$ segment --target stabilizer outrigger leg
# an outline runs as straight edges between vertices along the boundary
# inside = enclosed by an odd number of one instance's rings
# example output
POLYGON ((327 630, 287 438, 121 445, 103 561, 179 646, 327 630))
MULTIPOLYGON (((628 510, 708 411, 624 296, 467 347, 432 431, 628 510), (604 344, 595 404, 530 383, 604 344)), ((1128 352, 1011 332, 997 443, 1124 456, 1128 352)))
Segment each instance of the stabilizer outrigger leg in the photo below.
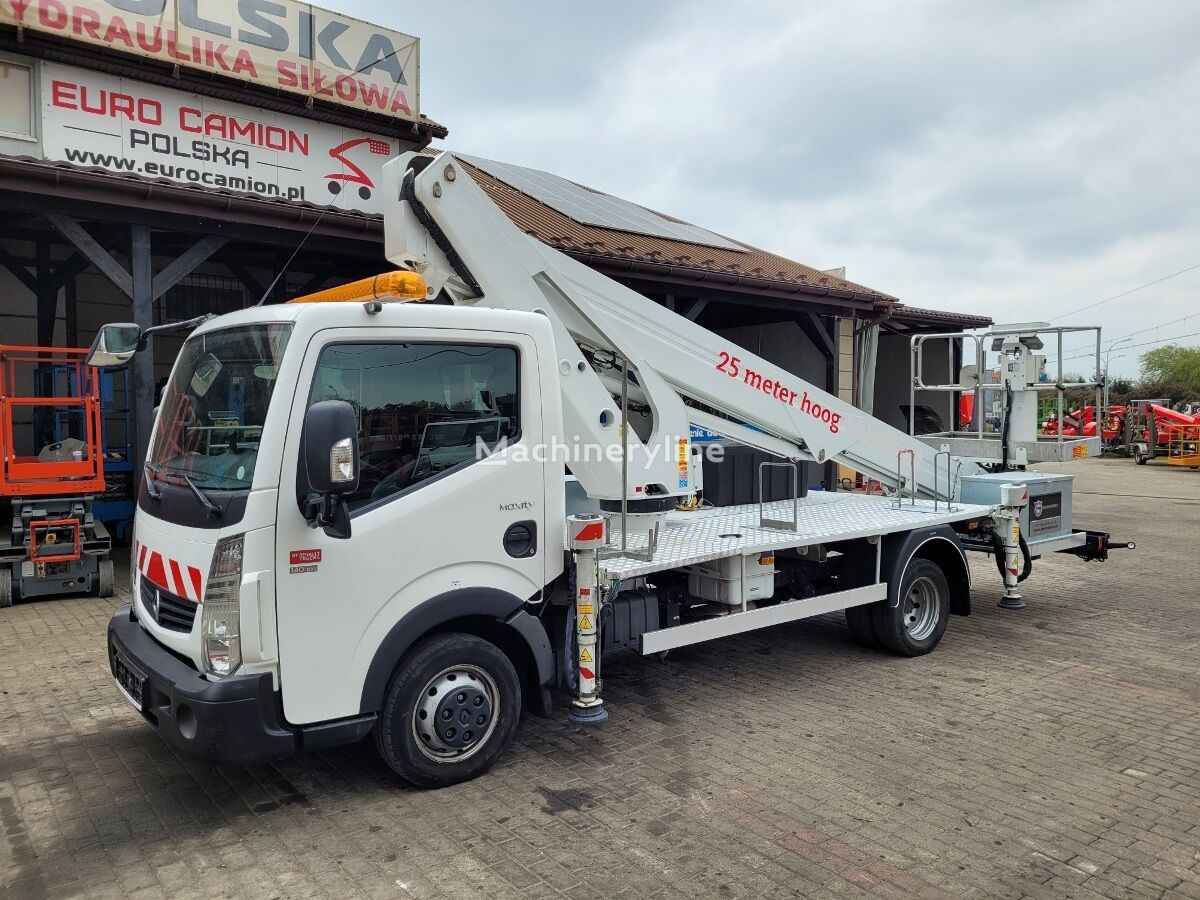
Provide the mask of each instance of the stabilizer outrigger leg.
POLYGON ((1003 544, 1003 548, 997 547, 998 559, 1003 578, 1004 590, 998 606, 1012 611, 1025 608, 1018 586, 1022 579, 1023 555, 1021 544, 1021 512, 1028 502, 1028 487, 1022 484, 1004 484, 1000 488, 1001 506, 993 516, 995 533, 1003 544))
POLYGON ((606 720, 608 714, 599 695, 599 661, 600 654, 598 621, 601 599, 599 581, 599 551, 605 542, 605 520, 595 515, 575 515, 568 517, 568 530, 575 571, 575 608, 577 663, 577 688, 568 717, 574 724, 597 724, 606 720))

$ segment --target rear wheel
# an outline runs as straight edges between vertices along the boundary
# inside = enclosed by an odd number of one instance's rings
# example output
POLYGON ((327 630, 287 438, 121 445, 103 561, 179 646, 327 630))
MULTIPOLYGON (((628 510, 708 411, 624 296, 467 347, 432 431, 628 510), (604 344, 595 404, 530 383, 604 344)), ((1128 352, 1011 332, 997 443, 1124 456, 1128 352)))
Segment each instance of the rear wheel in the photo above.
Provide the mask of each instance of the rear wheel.
POLYGON ((945 631, 950 611, 950 593, 948 581, 942 569, 930 560, 915 557, 908 564, 901 582, 898 605, 893 608, 886 601, 872 605, 871 610, 875 637, 883 647, 901 655, 916 656, 931 652, 939 643, 945 631))
POLYGON ((0 571, 0 608, 6 608, 12 606, 13 600, 13 583, 11 570, 6 567, 0 571))
POLYGON ((430 637, 416 645, 407 655, 392 680, 374 732, 377 748, 387 764, 405 779, 421 787, 439 788, 471 779, 488 770, 503 753, 515 733, 521 707, 520 680, 510 660, 496 645, 470 634, 452 633, 430 637))

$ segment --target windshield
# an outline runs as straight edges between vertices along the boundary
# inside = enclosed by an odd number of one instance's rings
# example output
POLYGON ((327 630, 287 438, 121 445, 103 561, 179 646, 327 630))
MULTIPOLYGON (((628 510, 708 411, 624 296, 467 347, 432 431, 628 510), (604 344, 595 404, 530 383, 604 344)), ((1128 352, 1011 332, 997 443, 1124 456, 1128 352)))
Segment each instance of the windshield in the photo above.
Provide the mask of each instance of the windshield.
POLYGON ((233 328, 196 335, 185 342, 176 366, 162 397, 157 433, 149 461, 158 478, 183 481, 185 475, 201 488, 217 490, 247 490, 251 485, 263 426, 282 357, 292 329, 291 324, 265 324, 233 328))

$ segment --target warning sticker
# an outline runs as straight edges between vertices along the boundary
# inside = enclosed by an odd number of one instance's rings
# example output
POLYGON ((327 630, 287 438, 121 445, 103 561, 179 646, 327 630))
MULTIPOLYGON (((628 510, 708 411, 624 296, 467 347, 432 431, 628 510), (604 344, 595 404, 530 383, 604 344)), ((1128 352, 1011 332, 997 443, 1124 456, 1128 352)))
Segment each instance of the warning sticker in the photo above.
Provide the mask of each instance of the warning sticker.
POLYGON ((593 661, 593 657, 588 648, 581 648, 579 656, 580 662, 589 663, 593 661))
POLYGON ((576 605, 580 615, 590 615, 594 614, 594 606, 590 603, 580 603, 576 605))
POLYGON ((582 615, 579 620, 579 629, 585 631, 589 631, 593 629, 593 624, 591 618, 586 615, 582 615))

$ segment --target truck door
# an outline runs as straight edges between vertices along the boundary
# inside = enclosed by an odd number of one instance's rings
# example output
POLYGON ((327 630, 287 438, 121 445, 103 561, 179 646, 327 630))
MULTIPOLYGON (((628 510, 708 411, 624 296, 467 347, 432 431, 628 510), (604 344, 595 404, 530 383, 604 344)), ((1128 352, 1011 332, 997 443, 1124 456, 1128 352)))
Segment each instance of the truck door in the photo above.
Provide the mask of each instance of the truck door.
POLYGON ((533 449, 544 440, 536 344, 528 335, 406 328, 402 338, 388 339, 386 331, 376 328, 321 331, 307 350, 285 444, 278 501, 276 609, 282 696, 286 720, 297 725, 358 715, 365 676, 377 647, 394 624, 415 605, 455 589, 482 586, 506 591, 524 600, 536 597, 545 583, 545 485, 543 467, 533 449), (343 399, 355 406, 359 428, 362 481, 350 498, 352 537, 338 540, 308 526, 298 505, 297 459, 305 410, 312 402, 343 399))

